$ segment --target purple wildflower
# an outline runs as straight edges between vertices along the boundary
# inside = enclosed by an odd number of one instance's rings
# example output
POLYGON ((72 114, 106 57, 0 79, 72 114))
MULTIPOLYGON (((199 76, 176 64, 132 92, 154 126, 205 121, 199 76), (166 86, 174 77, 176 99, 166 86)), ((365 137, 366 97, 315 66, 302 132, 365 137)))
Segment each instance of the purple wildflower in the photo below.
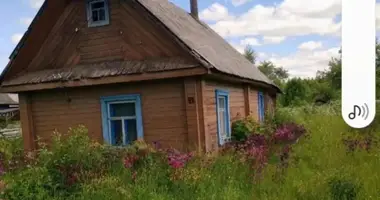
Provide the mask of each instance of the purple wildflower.
POLYGON ((168 163, 171 167, 176 168, 180 168, 184 167, 187 162, 193 157, 193 153, 185 153, 183 154, 178 151, 174 149, 169 149, 167 152, 167 157, 168 163))
POLYGON ((296 124, 294 123, 287 123, 289 124, 285 124, 276 129, 276 130, 273 137, 275 141, 280 142, 293 142, 297 140, 298 138, 306 133, 306 131, 304 127, 296 124))

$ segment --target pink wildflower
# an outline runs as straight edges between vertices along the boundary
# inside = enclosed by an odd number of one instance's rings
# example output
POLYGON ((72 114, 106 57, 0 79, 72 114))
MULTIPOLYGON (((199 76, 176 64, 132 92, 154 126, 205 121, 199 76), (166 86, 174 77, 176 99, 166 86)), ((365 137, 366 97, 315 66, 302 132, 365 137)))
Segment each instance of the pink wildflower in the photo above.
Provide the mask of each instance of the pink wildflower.
POLYGON ((124 167, 127 168, 132 168, 137 160, 138 160, 138 157, 135 155, 130 155, 124 158, 124 167))

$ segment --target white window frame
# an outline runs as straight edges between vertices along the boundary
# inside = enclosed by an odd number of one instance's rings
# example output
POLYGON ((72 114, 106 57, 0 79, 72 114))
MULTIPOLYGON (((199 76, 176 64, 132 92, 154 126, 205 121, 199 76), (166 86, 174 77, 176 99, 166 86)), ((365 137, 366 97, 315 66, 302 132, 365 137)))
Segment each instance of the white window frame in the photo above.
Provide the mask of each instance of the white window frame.
MULTIPOLYGON (((87 15, 88 27, 94 27, 108 25, 109 23, 109 7, 108 0, 87 0, 87 15), (98 3, 100 2, 104 2, 105 19, 100 21, 100 20, 95 22, 93 21, 92 20, 92 4, 98 3)), ((98 8, 97 10, 99 10, 98 8)))
POLYGON ((101 97, 101 109, 103 136, 105 142, 112 145, 116 145, 116 138, 113 137, 112 133, 111 122, 114 120, 121 120, 122 125, 123 143, 122 145, 127 145, 132 141, 127 141, 127 134, 125 128, 125 120, 135 119, 136 121, 137 140, 143 140, 144 135, 143 132, 142 113, 141 102, 141 98, 139 94, 128 94, 130 95, 109 96, 101 97), (122 104, 125 103, 135 103, 135 116, 131 116, 111 117, 111 105, 118 104, 122 104))
POLYGON ((216 105, 217 125, 217 133, 219 141, 219 145, 222 145, 231 140, 231 132, 230 117, 229 98, 229 92, 225 90, 222 90, 218 89, 215 91, 216 99, 216 105), (219 103, 219 98, 224 98, 224 107, 225 113, 224 111, 225 117, 224 125, 226 130, 226 136, 222 136, 220 128, 220 123, 221 121, 219 113, 220 112, 219 103))

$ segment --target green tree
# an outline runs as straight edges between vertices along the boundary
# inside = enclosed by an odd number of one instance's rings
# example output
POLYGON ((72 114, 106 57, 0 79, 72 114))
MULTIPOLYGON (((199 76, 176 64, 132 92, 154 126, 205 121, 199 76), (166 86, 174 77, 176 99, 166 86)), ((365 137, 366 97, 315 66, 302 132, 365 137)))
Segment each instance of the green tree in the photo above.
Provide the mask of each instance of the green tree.
POLYGON ((255 50, 251 47, 253 46, 247 45, 244 50, 244 53, 243 54, 251 63, 256 64, 257 55, 255 50))
POLYGON ((289 106, 297 106, 302 105, 306 102, 307 98, 308 89, 307 85, 303 79, 299 78, 293 78, 288 81, 287 82, 285 86, 283 91, 284 93, 281 97, 281 104, 286 107, 289 106))
POLYGON ((332 57, 328 64, 329 68, 326 70, 317 72, 317 77, 315 78, 321 82, 327 82, 331 87, 340 92, 341 88, 342 65, 341 54, 341 50, 339 50, 339 52, 340 56, 337 58, 332 57))
POLYGON ((258 69, 276 84, 276 85, 281 86, 285 80, 289 77, 289 74, 287 70, 282 67, 278 67, 274 65, 271 61, 263 61, 258 65, 258 69))

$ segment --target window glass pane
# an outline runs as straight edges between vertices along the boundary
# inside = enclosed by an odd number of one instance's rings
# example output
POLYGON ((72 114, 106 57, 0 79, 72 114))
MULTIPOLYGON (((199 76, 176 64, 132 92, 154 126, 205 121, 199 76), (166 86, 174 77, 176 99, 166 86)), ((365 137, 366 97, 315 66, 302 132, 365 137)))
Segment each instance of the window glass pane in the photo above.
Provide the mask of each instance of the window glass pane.
POLYGON ((219 111, 219 127, 220 135, 223 137, 227 136, 226 135, 226 124, 225 111, 219 111))
POLYGON ((135 116, 135 103, 133 102, 129 102, 127 103, 122 103, 110 104, 110 116, 113 117, 122 117, 135 116))
POLYGON ((95 2, 97 3, 92 3, 91 5, 93 10, 94 9, 103 8, 105 6, 104 2, 95 2))
POLYGON ((113 137, 114 135, 114 141, 115 143, 113 144, 118 145, 122 145, 123 143, 123 134, 122 121, 120 120, 111 120, 111 132, 113 137))
POLYGON ((224 109, 225 107, 225 98, 223 97, 218 97, 218 101, 219 107, 220 108, 224 109))
POLYGON ((96 22, 97 21, 99 20, 98 15, 98 11, 94 10, 92 12, 92 21, 96 22))
POLYGON ((105 10, 104 9, 100 9, 99 12, 99 20, 101 21, 105 20, 105 10))
POLYGON ((132 119, 128 120, 125 120, 124 122, 125 126, 124 129, 125 127, 125 132, 127 136, 127 142, 130 143, 131 143, 137 140, 137 126, 136 119, 132 119))

